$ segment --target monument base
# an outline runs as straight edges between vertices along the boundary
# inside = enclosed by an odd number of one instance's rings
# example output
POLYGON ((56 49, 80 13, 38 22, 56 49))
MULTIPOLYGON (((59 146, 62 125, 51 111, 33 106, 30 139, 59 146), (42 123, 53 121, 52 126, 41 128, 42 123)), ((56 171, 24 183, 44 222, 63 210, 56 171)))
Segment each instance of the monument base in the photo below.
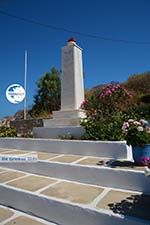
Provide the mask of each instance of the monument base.
POLYGON ((49 128, 55 127, 53 128, 60 127, 67 127, 80 126, 81 118, 85 118, 86 117, 84 111, 82 110, 69 110, 71 111, 67 110, 69 111, 54 111, 53 114, 53 119, 44 119, 43 121, 44 127, 51 127, 49 128))
POLYGON ((64 110, 60 111, 53 111, 53 118, 56 119, 62 118, 60 119, 67 118, 67 119, 70 118, 70 119, 77 118, 85 118, 86 116, 84 111, 82 110, 64 110))
POLYGON ((39 138, 61 138, 73 137, 77 138, 81 137, 84 133, 85 132, 84 128, 80 126, 81 120, 81 119, 86 117, 84 111, 82 110, 70 110, 66 111, 54 111, 53 114, 53 119, 44 119, 43 121, 44 127, 36 128, 33 129, 33 136, 39 138))
POLYGON ((33 128, 33 134, 35 138, 40 138, 57 139, 65 139, 73 137, 76 139, 80 138, 85 132, 84 128, 80 126, 75 126, 77 127, 73 126, 74 127, 69 126, 71 127, 52 127, 54 128, 46 127, 41 127, 33 128))

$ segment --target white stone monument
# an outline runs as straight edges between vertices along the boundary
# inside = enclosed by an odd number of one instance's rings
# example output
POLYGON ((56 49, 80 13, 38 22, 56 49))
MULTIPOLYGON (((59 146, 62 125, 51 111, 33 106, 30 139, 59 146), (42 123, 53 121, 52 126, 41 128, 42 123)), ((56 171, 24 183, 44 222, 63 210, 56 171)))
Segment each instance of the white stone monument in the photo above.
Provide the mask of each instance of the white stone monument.
POLYGON ((44 127, 40 128, 34 128, 33 132, 35 137, 56 138, 69 134, 75 136, 80 136, 84 133, 84 129, 80 125, 80 120, 85 117, 85 113, 80 109, 81 104, 84 100, 84 92, 83 71, 82 54, 82 50, 76 43, 75 39, 71 37, 68 41, 67 45, 62 48, 62 67, 61 90, 61 111, 53 111, 53 119, 48 119, 44 120, 44 127))
POLYGON ((77 110, 81 107, 80 106, 84 99, 84 93, 83 74, 82 54, 82 49, 77 45, 74 39, 71 39, 68 41, 68 45, 62 48, 62 79, 61 83, 62 87, 61 98, 61 111, 73 110, 77 110))

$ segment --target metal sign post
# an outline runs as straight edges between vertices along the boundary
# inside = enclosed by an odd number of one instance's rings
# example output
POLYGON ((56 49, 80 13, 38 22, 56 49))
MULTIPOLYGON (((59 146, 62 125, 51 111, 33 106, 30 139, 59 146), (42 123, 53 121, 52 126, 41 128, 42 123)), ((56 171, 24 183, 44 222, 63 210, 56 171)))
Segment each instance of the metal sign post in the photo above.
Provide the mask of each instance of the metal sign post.
POLYGON ((25 91, 26 95, 25 93, 24 104, 24 120, 28 119, 27 118, 27 58, 28 54, 27 56, 27 50, 25 50, 25 65, 24 80, 24 87, 25 91))

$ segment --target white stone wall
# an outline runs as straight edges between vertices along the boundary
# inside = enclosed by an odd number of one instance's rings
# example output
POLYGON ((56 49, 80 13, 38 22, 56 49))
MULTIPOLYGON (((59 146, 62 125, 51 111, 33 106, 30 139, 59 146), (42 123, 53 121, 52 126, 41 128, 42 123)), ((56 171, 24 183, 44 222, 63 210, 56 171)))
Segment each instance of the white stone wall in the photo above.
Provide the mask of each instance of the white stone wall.
POLYGON ((130 160, 129 156, 132 155, 127 152, 131 150, 132 149, 128 149, 125 141, 94 141, 72 140, 60 140, 50 139, 26 138, 0 138, 0 148, 21 149, 23 150, 42 151, 54 153, 69 154, 76 154, 88 156, 93 155, 91 156, 119 159, 125 159, 130 160))

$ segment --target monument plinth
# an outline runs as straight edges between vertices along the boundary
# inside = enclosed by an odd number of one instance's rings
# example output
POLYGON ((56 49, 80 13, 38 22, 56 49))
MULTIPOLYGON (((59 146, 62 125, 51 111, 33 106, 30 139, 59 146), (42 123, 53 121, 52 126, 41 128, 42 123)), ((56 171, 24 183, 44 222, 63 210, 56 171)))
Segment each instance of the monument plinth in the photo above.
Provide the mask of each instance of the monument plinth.
POLYGON ((71 134, 77 136, 83 135, 84 129, 80 125, 80 120, 85 117, 85 113, 80 109, 81 104, 84 100, 84 92, 83 71, 82 54, 82 50, 76 43, 75 39, 71 37, 68 41, 67 45, 62 48, 62 67, 61 90, 61 111, 53 111, 53 119, 48 119, 44 120, 44 124, 44 128, 39 128, 35 128, 34 131, 35 136, 38 137, 44 136, 44 129, 47 129, 46 135, 45 137, 55 138, 63 135, 71 134), (42 133, 38 131, 43 130, 42 133))

